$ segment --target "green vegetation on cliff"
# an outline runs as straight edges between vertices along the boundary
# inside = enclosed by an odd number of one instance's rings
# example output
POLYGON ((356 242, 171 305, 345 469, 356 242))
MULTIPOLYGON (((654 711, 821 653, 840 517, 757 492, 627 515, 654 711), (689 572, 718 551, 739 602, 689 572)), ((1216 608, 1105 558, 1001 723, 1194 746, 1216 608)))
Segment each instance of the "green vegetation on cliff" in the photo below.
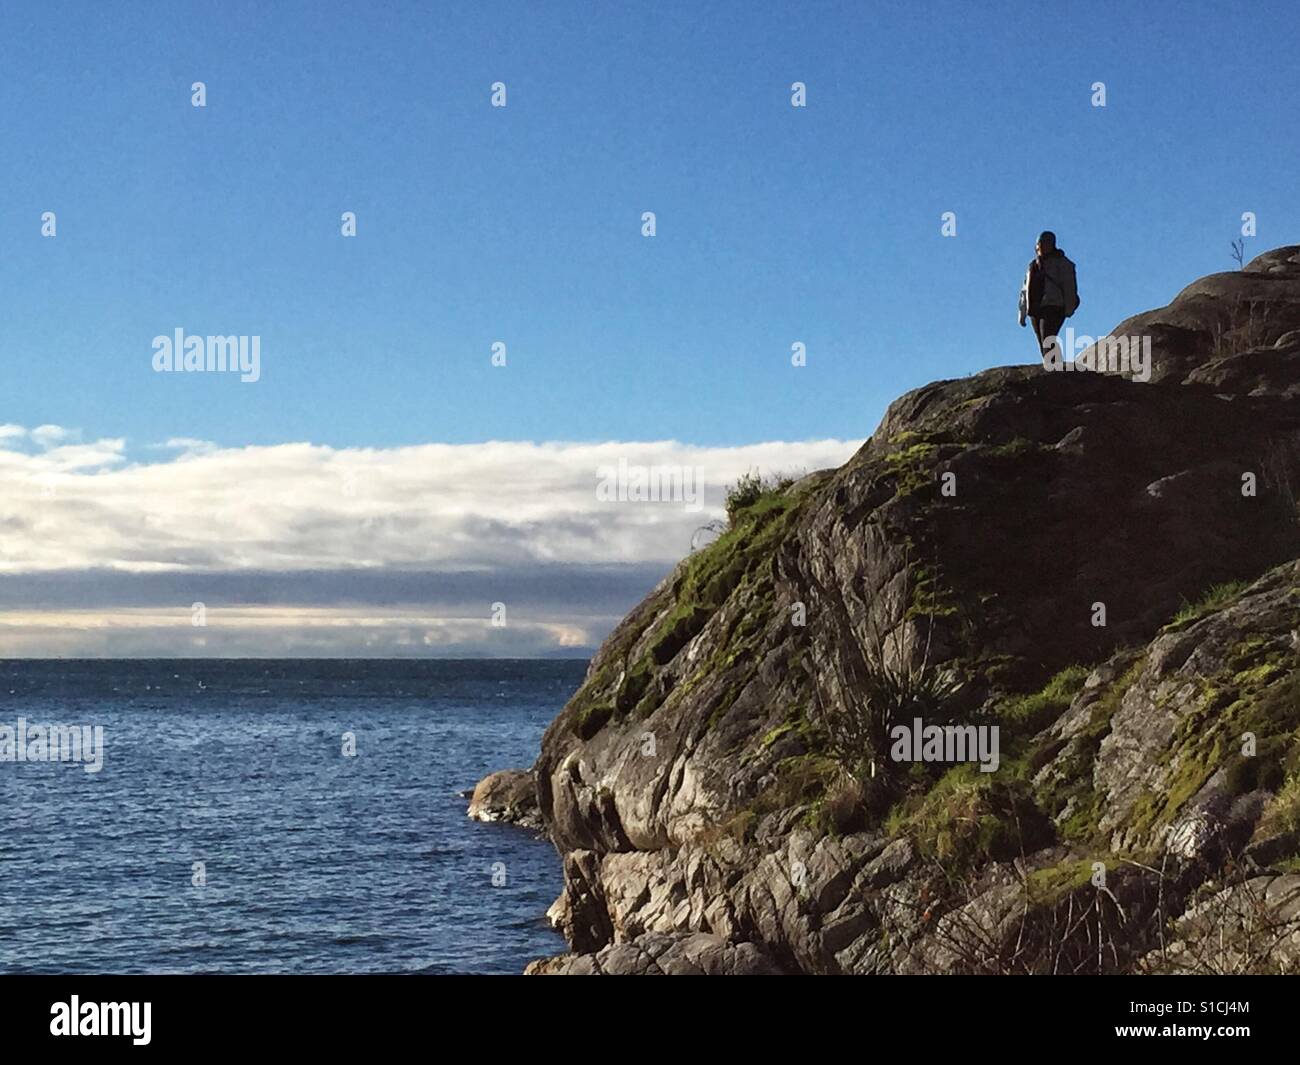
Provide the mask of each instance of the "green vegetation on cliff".
POLYGON ((788 535, 809 495, 808 487, 784 478, 771 482, 744 480, 728 501, 730 521, 720 537, 690 555, 676 570, 664 610, 647 620, 645 629, 625 633, 601 672, 584 684, 573 704, 577 732, 588 739, 612 719, 632 714, 645 719, 669 697, 673 690, 653 682, 682 647, 700 633, 733 597, 745 607, 732 613, 731 623, 721 637, 719 649, 684 679, 678 692, 683 696, 701 679, 747 664, 746 659, 774 614, 771 557, 788 535))

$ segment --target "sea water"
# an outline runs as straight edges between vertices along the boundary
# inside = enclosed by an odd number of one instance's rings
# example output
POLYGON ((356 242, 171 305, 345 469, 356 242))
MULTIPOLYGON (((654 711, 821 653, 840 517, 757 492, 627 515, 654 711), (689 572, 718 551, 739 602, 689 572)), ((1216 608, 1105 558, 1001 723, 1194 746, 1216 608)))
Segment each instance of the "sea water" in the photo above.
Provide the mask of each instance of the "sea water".
POLYGON ((462 792, 491 770, 531 765, 544 729, 581 681, 586 664, 578 661, 206 660, 100 661, 0 661, 0 724, 15 729, 20 718, 29 745, 34 727, 103 728, 99 770, 57 756, 0 762, 0 972, 435 973, 518 973, 530 959, 565 949, 542 915, 561 889, 560 863, 551 845, 516 827, 471 822, 462 792))

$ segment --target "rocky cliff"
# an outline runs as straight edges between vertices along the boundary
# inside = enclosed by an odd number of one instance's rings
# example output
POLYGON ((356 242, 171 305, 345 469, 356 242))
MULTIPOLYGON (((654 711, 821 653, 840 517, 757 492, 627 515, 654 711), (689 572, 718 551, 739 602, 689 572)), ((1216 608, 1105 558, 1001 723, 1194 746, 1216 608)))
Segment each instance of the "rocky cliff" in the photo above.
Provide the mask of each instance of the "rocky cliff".
POLYGON ((547 731, 535 771, 541 818, 564 859, 565 891, 549 912, 573 953, 533 964, 531 972, 925 972, 1268 971, 1300 962, 1300 657, 1300 247, 1284 247, 1187 287, 1168 307, 1129 319, 1114 331, 1151 337, 1151 378, 1011 367, 925 386, 895 401, 868 442, 846 465, 736 501, 725 533, 687 558, 611 633, 577 693, 547 731), (969 763, 852 761, 832 738, 846 721, 867 719, 884 681, 942 676, 943 721, 1000 730, 1000 762, 993 773, 969 763))

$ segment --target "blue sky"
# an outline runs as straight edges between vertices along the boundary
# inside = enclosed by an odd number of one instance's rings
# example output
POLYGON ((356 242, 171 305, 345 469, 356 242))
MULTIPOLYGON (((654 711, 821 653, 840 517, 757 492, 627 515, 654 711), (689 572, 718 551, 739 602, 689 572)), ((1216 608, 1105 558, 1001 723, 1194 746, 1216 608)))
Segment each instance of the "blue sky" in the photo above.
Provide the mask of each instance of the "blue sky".
POLYGON ((1285 103, 1300 90, 1298 67, 1266 58, 1295 54, 1297 22, 1292 5, 1130 4, 499 4, 7 4, 0 27, 3 278, 4 418, 23 424, 53 423, 140 441, 186 436, 233 444, 309 440, 343 447, 514 439, 680 439, 706 444, 867 435, 890 398, 929 380, 1028 357, 1032 344, 1014 322, 1015 291, 1038 229, 1052 226, 1080 268, 1080 329, 1100 329, 1166 300, 1195 276, 1231 266, 1227 249, 1244 209, 1259 215, 1257 250, 1296 240, 1299 149, 1285 103), (255 388, 149 373, 150 339, 177 327, 263 336, 264 379, 255 388), (358 212, 358 238, 339 236, 341 211, 358 212), (40 238, 39 214, 57 212, 58 238, 40 238), (808 108, 790 107, 790 83, 808 83, 808 108), (507 83, 508 107, 489 107, 489 85, 507 83), (494 340, 508 344, 505 371, 487 362, 494 340), (940 237, 942 211, 957 212, 958 237, 940 237), (208 107, 190 107, 192 81, 208 84, 208 107), (1107 83, 1108 107, 1089 106, 1092 81, 1107 83), (641 211, 657 212, 658 236, 640 236, 641 211), (808 344, 808 367, 789 366, 793 341, 808 344))
MULTIPOLYGON (((1258 3, 1245 14, 1218 4, 502 3, 7 3, 0 14, 1 432, 25 478, 61 476, 59 510, 14 516, 32 538, 0 552, 6 572, 256 569, 345 566, 352 556, 298 538, 322 508, 319 495, 272 530, 255 525, 226 537, 260 549, 170 558, 141 542, 80 549, 107 482, 172 495, 164 464, 195 494, 197 471, 221 486, 192 505, 229 513, 250 465, 286 471, 271 500, 362 454, 406 470, 439 444, 676 441, 707 450, 718 480, 736 474, 770 441, 801 444, 775 466, 839 461, 872 430, 890 399, 925 382, 1031 358, 1033 341, 1015 322, 1017 288, 1038 230, 1051 227, 1080 269, 1079 332, 1105 331, 1130 314, 1166 303, 1196 276, 1233 267, 1228 251, 1245 210, 1259 217, 1250 253, 1297 241, 1299 150, 1289 103, 1300 94, 1294 5, 1258 3), (261 336, 261 381, 151 372, 153 336, 186 332, 261 336), (341 212, 357 212, 358 237, 340 236, 341 212), (94 488, 94 507, 73 519, 73 501, 94 488), (57 237, 40 236, 43 211, 57 213, 57 237), (207 84, 207 107, 190 106, 192 82, 207 84), (490 86, 506 83, 508 106, 490 107, 490 86), (641 212, 656 212, 657 236, 641 236, 641 212), (807 107, 790 106, 794 81, 807 83, 807 107), (957 213, 957 236, 940 236, 944 211, 957 213), (793 342, 807 344, 807 366, 790 366, 793 342), (489 364, 495 341, 507 344, 507 367, 489 364), (1106 83, 1107 107, 1091 106, 1093 82, 1106 83)), ((682 553, 680 521, 669 540, 607 543, 587 561, 663 568, 682 553)), ((526 564, 582 564, 577 547, 538 546, 566 515, 552 509, 509 541, 526 564)), ((149 495, 114 491, 120 528, 140 526, 149 495)), ((40 607, 27 584, 0 590, 0 607, 40 607)), ((409 544, 369 561, 381 569, 417 565, 409 544)), ((496 499, 471 510, 489 528, 501 528, 496 499)), ((160 528, 183 517, 160 505, 148 517, 160 528)), ((398 511, 358 520, 416 527, 398 511)), ((485 563, 439 553, 447 572, 485 563)), ((496 480, 518 452, 492 451, 496 480)), ((569 642, 599 638, 595 623, 569 642)))

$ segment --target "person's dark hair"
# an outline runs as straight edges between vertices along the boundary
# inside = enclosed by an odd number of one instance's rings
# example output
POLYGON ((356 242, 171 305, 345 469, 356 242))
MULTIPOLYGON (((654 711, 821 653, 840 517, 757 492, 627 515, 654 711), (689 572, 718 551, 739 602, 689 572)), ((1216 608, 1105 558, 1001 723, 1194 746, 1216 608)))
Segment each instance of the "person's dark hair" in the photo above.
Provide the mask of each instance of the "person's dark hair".
POLYGON ((1054 232, 1050 231, 1043 231, 1038 238, 1038 244, 1045 250, 1054 250, 1056 247, 1056 236, 1054 232))

